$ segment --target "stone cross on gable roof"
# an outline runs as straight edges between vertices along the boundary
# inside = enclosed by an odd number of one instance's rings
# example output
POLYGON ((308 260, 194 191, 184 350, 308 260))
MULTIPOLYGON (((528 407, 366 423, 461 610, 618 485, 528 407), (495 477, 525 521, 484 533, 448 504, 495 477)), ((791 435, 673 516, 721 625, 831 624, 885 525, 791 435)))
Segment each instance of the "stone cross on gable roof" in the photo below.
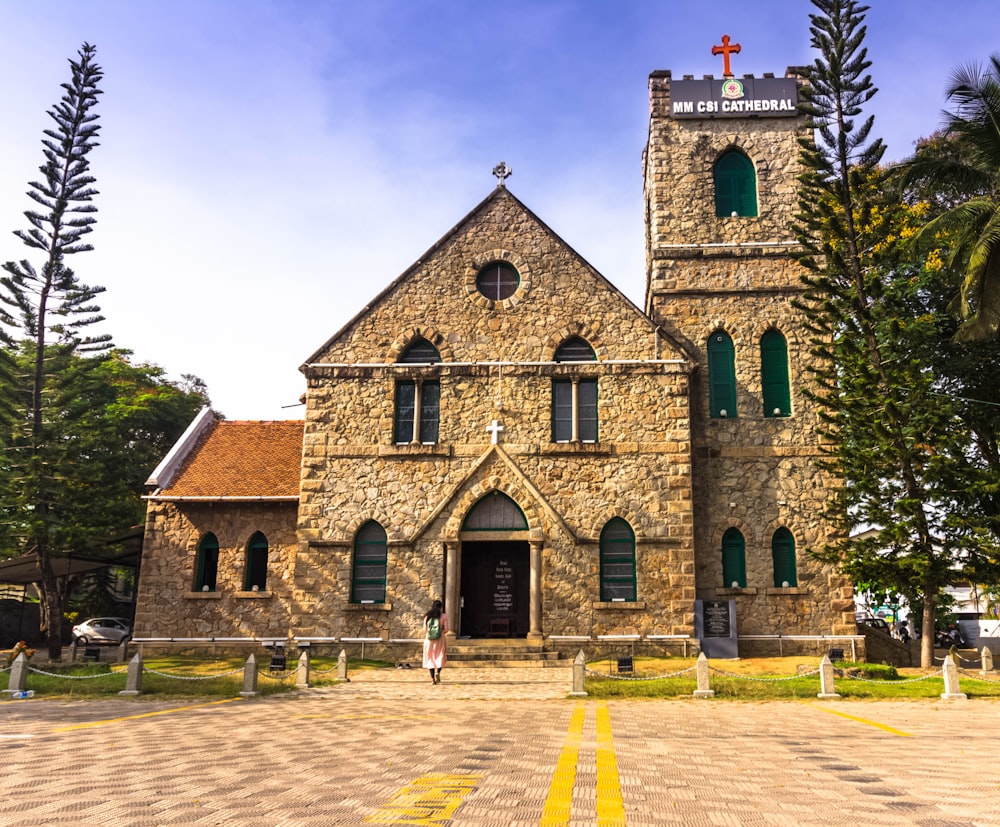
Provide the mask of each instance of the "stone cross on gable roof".
POLYGON ((502 161, 492 169, 492 174, 499 179, 499 186, 505 187, 505 181, 512 173, 512 169, 504 162, 502 161))

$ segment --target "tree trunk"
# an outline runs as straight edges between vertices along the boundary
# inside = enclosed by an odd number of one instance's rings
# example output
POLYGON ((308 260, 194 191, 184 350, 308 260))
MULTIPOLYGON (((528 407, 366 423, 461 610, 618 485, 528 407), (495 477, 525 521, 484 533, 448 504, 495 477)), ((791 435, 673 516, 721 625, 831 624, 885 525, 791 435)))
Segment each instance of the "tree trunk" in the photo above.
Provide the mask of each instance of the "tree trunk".
POLYGON ((45 634, 49 660, 54 662, 60 660, 62 645, 61 636, 63 608, 63 599, 58 586, 58 581, 52 569, 51 562, 47 555, 39 555, 40 580, 38 584, 40 595, 40 631, 45 634))
POLYGON ((925 590, 923 597, 923 610, 921 628, 921 649, 920 666, 924 669, 932 669, 934 665, 935 621, 935 611, 937 588, 925 590))

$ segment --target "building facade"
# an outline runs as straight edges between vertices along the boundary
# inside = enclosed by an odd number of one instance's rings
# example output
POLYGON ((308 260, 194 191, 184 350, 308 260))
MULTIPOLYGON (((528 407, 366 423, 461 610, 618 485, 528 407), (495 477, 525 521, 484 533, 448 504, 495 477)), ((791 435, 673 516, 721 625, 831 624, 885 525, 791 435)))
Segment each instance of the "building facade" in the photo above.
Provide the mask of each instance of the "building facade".
POLYGON ((412 639, 432 598, 444 599, 455 637, 519 638, 538 646, 622 636, 654 641, 695 635, 696 601, 735 601, 738 631, 745 636, 854 634, 851 584, 807 553, 828 539, 821 508, 834 482, 817 469, 816 413, 802 393, 808 345, 792 300, 800 290, 790 225, 796 205, 797 142, 806 130, 794 107, 796 78, 702 82, 658 72, 650 77, 650 132, 644 156, 647 248, 647 306, 635 307, 510 192, 502 164, 497 188, 301 365, 307 384, 304 422, 225 422, 204 411, 150 479, 149 507, 135 633, 140 638, 412 639))

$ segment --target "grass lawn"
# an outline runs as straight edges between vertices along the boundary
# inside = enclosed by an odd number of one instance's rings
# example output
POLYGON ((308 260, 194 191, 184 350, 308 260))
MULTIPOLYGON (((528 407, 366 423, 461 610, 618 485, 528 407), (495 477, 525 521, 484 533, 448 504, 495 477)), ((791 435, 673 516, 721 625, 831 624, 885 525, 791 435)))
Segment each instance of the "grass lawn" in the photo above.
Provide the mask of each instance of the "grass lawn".
MULTIPOLYGON (((792 699, 815 699, 820 690, 819 674, 798 676, 799 667, 808 670, 818 669, 818 659, 814 656, 774 658, 755 658, 710 661, 710 687, 715 693, 715 698, 750 701, 792 699)), ((697 686, 694 670, 675 677, 666 677, 695 666, 696 658, 652 658, 636 657, 632 675, 616 676, 616 661, 607 660, 588 663, 585 688, 589 696, 595 698, 656 698, 691 697, 697 686)), ((888 669, 879 665, 871 665, 876 674, 871 677, 853 678, 838 675, 835 680, 835 691, 846 699, 897 699, 939 698, 944 691, 943 676, 917 669, 888 669), (885 679, 885 674, 897 671, 897 678, 885 679)), ((995 673, 987 680, 964 675, 960 676, 961 691, 971 698, 1000 697, 1000 673, 995 673)))

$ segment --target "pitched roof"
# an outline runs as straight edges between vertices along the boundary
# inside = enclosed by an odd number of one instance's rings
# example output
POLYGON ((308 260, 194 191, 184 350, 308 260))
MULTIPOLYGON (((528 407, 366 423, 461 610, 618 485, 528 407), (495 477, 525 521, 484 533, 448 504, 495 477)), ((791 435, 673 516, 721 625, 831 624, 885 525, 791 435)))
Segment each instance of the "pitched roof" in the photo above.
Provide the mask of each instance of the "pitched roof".
POLYGON ((185 458, 179 470, 167 486, 156 491, 149 499, 298 499, 304 421, 223 421, 216 421, 206 428, 185 458))

